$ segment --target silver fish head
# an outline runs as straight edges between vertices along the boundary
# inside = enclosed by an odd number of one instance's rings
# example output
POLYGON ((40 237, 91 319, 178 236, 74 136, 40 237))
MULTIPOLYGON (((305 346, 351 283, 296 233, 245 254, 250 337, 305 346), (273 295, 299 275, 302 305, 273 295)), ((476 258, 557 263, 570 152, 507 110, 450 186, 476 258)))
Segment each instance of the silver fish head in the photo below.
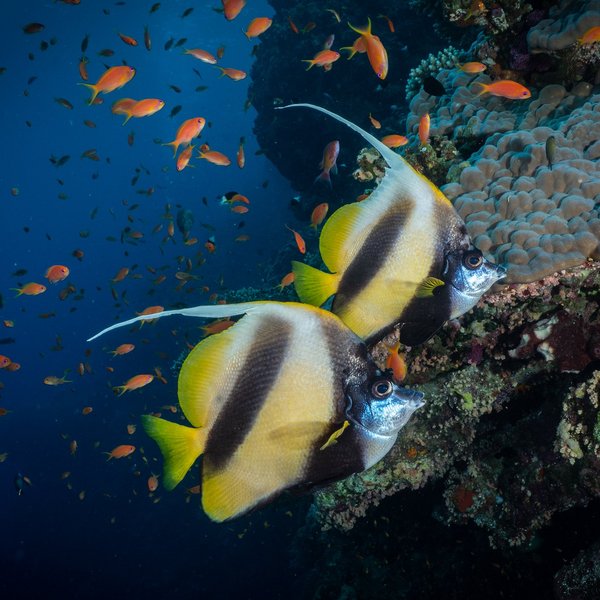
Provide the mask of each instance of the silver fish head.
POLYGON ((451 311, 450 318, 455 318, 463 314, 472 308, 486 291, 497 281, 506 276, 506 269, 487 260, 478 249, 473 248, 448 255, 443 278, 450 286, 450 295, 451 311))
POLYGON ((389 437, 396 436, 400 429, 404 427, 414 412, 424 405, 423 393, 413 390, 397 386, 394 382, 385 376, 379 375, 360 386, 353 386, 348 391, 349 406, 347 410, 347 416, 372 434, 389 437))

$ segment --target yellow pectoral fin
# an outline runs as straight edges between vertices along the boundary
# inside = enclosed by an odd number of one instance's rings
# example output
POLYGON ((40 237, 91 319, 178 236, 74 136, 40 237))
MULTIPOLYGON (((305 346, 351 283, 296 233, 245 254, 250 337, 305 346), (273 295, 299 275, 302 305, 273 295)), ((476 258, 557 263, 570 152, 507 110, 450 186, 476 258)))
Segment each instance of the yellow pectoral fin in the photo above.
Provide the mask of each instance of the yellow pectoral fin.
POLYGON ((333 432, 325 443, 320 448, 321 451, 337 443, 338 438, 342 435, 345 430, 350 424, 348 420, 345 420, 342 426, 338 429, 333 432))
POLYGON ((203 453, 207 435, 205 429, 197 429, 170 422, 150 415, 142 415, 141 419, 145 432, 156 441, 164 457, 164 471, 163 484, 165 488, 170 491, 180 482, 197 458, 203 453))
POLYGON ((434 277, 427 277, 420 283, 416 290, 415 295, 418 298, 433 297, 435 289, 445 285, 443 281, 434 277))
POLYGON ((336 293, 339 283, 340 275, 326 273, 306 264, 295 261, 292 261, 292 269, 295 277, 294 286, 298 295, 302 302, 316 306, 320 306, 331 296, 336 293))

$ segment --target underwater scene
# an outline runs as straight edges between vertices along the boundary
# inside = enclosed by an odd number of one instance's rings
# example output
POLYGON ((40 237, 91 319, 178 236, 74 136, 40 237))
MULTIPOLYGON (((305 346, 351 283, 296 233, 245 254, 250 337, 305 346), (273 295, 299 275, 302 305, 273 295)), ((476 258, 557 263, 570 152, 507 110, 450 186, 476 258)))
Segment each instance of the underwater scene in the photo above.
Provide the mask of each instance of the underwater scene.
POLYGON ((279 0, 35 0, 3 4, 0 68, 4 152, 0 176, 2 251, 0 292, 0 598, 203 598, 351 600, 510 599, 600 600, 600 0, 441 0, 296 2, 279 0))

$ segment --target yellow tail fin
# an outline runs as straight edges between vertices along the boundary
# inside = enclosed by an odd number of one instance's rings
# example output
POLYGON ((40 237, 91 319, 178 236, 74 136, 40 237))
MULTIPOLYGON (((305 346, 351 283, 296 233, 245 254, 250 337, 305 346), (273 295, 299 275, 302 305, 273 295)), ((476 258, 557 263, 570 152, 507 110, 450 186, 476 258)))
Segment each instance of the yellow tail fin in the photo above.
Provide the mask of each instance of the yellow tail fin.
POLYGON ((207 434, 205 429, 193 428, 174 423, 149 415, 142 415, 141 419, 145 432, 156 441, 163 455, 164 461, 164 469, 163 484, 165 488, 170 491, 180 482, 196 460, 204 451, 207 434))
POLYGON ((363 36, 368 36, 372 35, 371 32, 371 21, 369 17, 368 19, 368 24, 366 28, 364 29, 360 29, 353 26, 349 23, 348 24, 351 29, 357 33, 363 36))
POLYGON ((92 84, 82 83, 81 82, 77 85, 81 85, 86 87, 92 90, 92 95, 88 102, 91 105, 94 101, 99 93, 99 91, 96 86, 96 85, 92 84))
POLYGON ((304 263, 292 261, 292 269, 295 277, 294 284, 296 291, 302 302, 316 306, 320 306, 331 296, 336 293, 339 282, 339 275, 326 273, 304 263))

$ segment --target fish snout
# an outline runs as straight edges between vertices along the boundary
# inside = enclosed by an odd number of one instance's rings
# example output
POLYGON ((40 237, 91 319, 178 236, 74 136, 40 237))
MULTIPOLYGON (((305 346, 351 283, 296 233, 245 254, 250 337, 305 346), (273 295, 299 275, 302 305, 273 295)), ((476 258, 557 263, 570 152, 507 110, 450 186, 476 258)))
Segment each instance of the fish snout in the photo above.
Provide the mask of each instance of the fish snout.
POLYGON ((421 407, 425 404, 424 393, 416 390, 405 388, 401 388, 398 395, 406 402, 408 409, 415 410, 421 407))

